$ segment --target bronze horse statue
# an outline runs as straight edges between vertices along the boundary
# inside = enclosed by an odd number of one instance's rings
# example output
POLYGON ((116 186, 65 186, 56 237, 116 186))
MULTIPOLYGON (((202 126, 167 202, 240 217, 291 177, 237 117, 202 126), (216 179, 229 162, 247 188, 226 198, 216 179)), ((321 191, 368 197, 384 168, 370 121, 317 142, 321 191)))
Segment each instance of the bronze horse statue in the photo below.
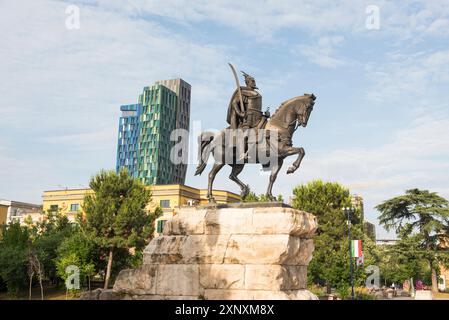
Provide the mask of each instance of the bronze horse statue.
MULTIPOLYGON (((252 157, 252 163, 261 163, 265 170, 271 170, 266 196, 271 201, 276 201, 272 194, 272 187, 282 166, 284 159, 289 156, 297 154, 298 156, 292 165, 287 169, 287 175, 295 172, 299 167, 305 153, 303 147, 292 147, 292 137, 294 133, 299 126, 306 127, 310 115, 313 109, 316 97, 312 94, 306 94, 289 99, 283 102, 262 128, 257 129, 258 132, 265 132, 263 141, 251 141, 247 139, 243 139, 244 149, 256 151, 258 155, 270 153, 275 159, 271 157, 269 161, 262 162, 260 156, 252 157), (273 132, 278 139, 273 140, 273 132)), ((226 138, 227 131, 233 130, 228 128, 220 131, 216 134, 209 132, 202 132, 199 138, 199 163, 195 175, 201 174, 205 168, 210 154, 212 153, 214 157, 214 164, 208 176, 208 192, 207 196, 210 202, 215 202, 212 192, 213 181, 216 175, 225 164, 232 166, 232 171, 229 178, 238 184, 241 189, 241 195, 243 199, 249 192, 249 187, 238 178, 238 176, 244 168, 245 163, 251 163, 247 158, 239 158, 237 154, 235 143, 226 138), (230 154, 233 156, 225 157, 230 154)), ((240 132, 241 133, 246 131, 256 129, 247 129, 240 132)), ((241 138, 242 134, 237 134, 237 138, 241 138)))

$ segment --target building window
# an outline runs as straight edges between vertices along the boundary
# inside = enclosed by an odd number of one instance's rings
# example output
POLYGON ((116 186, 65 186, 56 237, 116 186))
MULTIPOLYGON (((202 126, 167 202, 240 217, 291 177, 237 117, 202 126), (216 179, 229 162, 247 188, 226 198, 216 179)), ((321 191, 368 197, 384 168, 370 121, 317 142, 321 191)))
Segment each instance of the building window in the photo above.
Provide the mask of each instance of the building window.
POLYGON ((50 205, 50 211, 57 211, 58 209, 58 205, 50 205))
POLYGON ((70 209, 71 212, 75 212, 79 210, 79 204, 71 204, 70 209))
POLYGON ((163 230, 166 220, 158 220, 157 222, 157 226, 156 230, 157 228, 156 232, 158 233, 162 233, 163 231, 163 230))
POLYGON ((160 206, 163 208, 170 208, 170 200, 160 200, 160 206))

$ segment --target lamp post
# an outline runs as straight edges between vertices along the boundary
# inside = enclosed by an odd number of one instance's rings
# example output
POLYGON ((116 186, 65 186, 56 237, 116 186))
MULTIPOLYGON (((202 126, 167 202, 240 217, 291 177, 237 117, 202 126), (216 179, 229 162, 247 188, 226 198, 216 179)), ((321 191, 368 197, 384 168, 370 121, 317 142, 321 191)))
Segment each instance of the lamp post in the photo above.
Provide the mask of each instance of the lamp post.
POLYGON ((347 215, 348 231, 348 243, 349 253, 350 273, 351 293, 351 299, 353 300, 355 299, 354 290, 353 269, 353 262, 351 246, 351 225, 350 214, 354 212, 355 211, 353 207, 346 207, 342 209, 346 214, 347 215))

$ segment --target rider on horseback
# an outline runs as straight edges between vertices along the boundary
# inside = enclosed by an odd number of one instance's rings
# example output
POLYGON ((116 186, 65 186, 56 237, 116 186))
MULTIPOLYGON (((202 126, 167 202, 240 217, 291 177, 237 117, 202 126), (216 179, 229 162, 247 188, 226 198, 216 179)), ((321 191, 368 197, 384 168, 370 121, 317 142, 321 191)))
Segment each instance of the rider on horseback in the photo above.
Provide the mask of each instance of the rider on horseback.
MULTIPOLYGON (((242 71, 245 81, 246 86, 238 86, 232 96, 228 108, 227 121, 230 125, 230 129, 238 129, 261 128, 265 123, 269 115, 268 109, 265 113, 262 113, 262 97, 256 89, 258 89, 254 77, 242 71), (242 108, 241 101, 244 106, 242 108)), ((248 149, 239 159, 240 161, 250 158, 248 149)))
POLYGON ((227 120, 231 129, 243 129, 256 127, 261 118, 262 97, 256 89, 258 89, 254 78, 244 72, 242 72, 245 78, 245 82, 246 86, 239 86, 234 92, 232 96, 228 107, 227 120), (243 106, 241 106, 239 95, 239 90, 241 91, 243 106))

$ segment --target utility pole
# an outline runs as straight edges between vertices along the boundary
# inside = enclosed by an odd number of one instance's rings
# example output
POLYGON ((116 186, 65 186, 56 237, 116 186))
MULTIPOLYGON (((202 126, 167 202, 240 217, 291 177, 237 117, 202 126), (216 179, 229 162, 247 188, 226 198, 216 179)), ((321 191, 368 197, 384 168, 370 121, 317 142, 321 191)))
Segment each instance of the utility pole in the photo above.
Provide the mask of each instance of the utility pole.
POLYGON ((350 207, 346 207, 342 210, 347 214, 348 232, 348 246, 349 252, 350 274, 351 294, 351 300, 355 300, 354 288, 353 269, 353 261, 351 243, 351 223, 350 214, 354 212, 354 208, 350 207))

